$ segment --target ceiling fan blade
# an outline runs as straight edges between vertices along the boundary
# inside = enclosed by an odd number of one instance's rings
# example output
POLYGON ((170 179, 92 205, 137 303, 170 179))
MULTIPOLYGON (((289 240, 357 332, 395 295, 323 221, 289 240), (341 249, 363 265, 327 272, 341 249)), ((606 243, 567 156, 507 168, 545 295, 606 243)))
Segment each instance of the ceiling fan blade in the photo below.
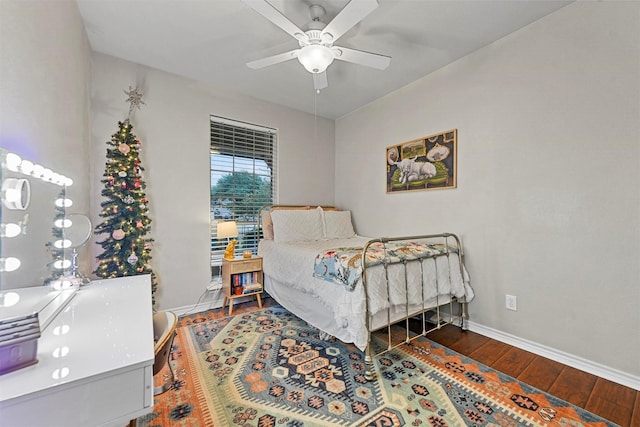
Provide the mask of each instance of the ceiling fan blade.
POLYGON ((299 40, 308 38, 299 27, 294 24, 279 11, 265 0, 241 0, 247 5, 289 34, 293 37, 299 40))
POLYGON ((335 59, 375 68, 381 70, 387 69, 391 61, 391 57, 343 47, 334 47, 332 49, 335 54, 335 59))
POLYGON ((323 40, 326 40, 333 43, 340 37, 359 22, 371 12, 378 7, 378 0, 351 0, 338 14, 322 31, 323 40))
POLYGON ((327 87, 328 87, 328 83, 326 71, 325 72, 319 73, 313 73, 314 89, 318 91, 327 87))
POLYGON ((277 64, 292 59, 297 58, 298 53, 301 49, 296 49, 291 51, 279 54, 272 56, 249 62, 246 65, 250 68, 254 69, 258 69, 277 64))

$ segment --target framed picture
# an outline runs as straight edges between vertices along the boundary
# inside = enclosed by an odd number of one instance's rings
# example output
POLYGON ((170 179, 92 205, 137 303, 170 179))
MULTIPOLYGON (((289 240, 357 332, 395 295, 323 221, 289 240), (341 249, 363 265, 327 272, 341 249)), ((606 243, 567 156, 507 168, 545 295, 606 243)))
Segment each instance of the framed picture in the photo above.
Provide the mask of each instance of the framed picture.
POLYGON ((418 139, 387 147, 386 152, 387 186, 387 193, 393 193, 407 191, 449 189, 457 187, 457 128, 418 139))

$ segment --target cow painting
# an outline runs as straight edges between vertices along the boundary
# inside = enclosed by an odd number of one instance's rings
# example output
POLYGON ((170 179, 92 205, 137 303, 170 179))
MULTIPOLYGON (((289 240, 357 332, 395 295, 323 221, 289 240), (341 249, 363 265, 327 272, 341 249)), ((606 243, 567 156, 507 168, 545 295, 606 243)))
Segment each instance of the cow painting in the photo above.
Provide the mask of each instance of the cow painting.
POLYGON ((437 173, 436 168, 432 163, 426 162, 416 162, 417 157, 409 159, 404 159, 399 162, 395 163, 401 172, 399 181, 404 184, 413 181, 434 177, 437 173))
POLYGON ((454 129, 386 147, 386 189, 387 193, 423 190, 450 189, 457 187, 457 130, 454 129))

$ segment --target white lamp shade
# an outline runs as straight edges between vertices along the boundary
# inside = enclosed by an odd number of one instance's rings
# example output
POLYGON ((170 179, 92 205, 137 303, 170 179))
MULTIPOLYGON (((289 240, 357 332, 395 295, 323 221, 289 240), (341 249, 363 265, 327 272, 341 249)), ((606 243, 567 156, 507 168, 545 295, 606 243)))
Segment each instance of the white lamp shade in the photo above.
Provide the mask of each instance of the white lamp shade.
POLYGON ((334 61, 334 55, 330 48, 317 44, 312 44, 301 48, 301 50, 298 54, 298 60, 305 68, 305 69, 311 73, 321 73, 325 71, 328 66, 334 61))
POLYGON ((235 221, 228 221, 224 222, 217 223, 217 238, 221 239, 224 238, 238 237, 238 232, 237 225, 235 221))

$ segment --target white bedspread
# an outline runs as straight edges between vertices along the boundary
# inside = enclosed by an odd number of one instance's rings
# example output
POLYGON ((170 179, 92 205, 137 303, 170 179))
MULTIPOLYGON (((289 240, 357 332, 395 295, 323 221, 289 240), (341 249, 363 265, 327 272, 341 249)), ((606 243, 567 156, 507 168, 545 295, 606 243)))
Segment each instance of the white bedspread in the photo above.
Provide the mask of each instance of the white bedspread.
MULTIPOLYGON (((317 254, 330 248, 363 246, 370 238, 358 236, 353 238, 289 243, 277 243, 272 240, 261 240, 258 252, 263 258, 263 269, 265 274, 290 287, 309 295, 325 307, 327 314, 334 316, 336 324, 345 331, 339 338, 353 343, 362 350, 366 347, 368 336, 366 317, 366 307, 362 280, 359 280, 353 292, 347 291, 345 287, 313 277, 314 262, 317 254)), ((389 305, 405 307, 406 301, 415 302, 414 306, 409 307, 410 313, 422 307, 422 301, 438 302, 438 296, 466 297, 468 303, 473 297, 473 291, 468 283, 468 275, 464 269, 464 281, 461 275, 457 254, 431 259, 426 259, 422 262, 414 261, 407 263, 406 274, 410 285, 407 289, 403 264, 390 265, 388 269, 389 280, 393 285, 388 297, 384 267, 380 265, 366 269, 366 284, 369 296, 369 314, 373 316, 388 309, 389 305), (419 280, 422 273, 424 280, 419 280)))

